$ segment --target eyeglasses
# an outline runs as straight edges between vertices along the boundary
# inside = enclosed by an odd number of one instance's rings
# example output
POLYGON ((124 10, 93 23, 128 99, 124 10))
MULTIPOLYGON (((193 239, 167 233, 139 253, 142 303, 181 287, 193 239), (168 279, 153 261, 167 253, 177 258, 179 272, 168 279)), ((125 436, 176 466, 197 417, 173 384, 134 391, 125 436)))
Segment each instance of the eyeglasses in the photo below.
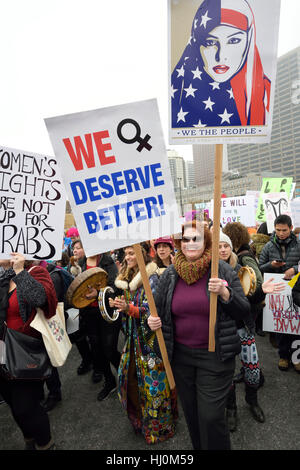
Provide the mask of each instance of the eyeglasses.
POLYGON ((188 242, 193 241, 193 243, 198 242, 198 243, 203 241, 203 237, 198 236, 190 237, 184 237, 186 236, 182 237, 182 242, 185 243, 190 243, 188 242))

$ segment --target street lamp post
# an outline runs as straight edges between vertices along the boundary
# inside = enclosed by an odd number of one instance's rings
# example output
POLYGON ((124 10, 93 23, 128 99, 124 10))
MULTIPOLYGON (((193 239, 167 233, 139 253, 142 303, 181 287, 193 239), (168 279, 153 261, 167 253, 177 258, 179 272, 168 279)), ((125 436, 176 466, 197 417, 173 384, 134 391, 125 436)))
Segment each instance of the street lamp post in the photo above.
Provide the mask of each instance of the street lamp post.
POLYGON ((179 181, 179 185, 180 199, 181 215, 182 217, 183 215, 183 208, 182 199, 181 184, 182 178, 178 177, 177 178, 178 183, 179 181))

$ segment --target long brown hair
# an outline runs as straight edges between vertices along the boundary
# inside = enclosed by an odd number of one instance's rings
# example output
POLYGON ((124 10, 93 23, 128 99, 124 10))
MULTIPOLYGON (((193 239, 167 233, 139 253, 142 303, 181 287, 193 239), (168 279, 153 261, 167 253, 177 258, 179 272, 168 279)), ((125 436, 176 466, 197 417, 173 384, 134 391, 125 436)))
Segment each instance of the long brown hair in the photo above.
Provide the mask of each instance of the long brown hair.
MULTIPOLYGON (((130 282, 137 273, 139 270, 138 265, 134 268, 129 268, 126 259, 126 252, 119 272, 118 279, 123 280, 130 282)), ((150 255, 146 252, 145 248, 141 245, 141 249, 145 264, 146 266, 150 261, 151 263, 152 259, 150 255)), ((131 246, 128 246, 123 248, 125 253, 126 248, 127 249, 135 249, 131 246)))

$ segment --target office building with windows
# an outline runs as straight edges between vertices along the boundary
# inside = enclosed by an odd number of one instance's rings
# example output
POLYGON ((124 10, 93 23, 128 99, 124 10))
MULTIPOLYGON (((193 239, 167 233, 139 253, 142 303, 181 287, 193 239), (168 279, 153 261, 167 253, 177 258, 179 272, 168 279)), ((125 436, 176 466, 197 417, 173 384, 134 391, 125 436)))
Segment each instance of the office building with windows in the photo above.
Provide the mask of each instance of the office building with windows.
MULTIPOLYGON (((210 184, 214 181, 214 173, 215 151, 215 145, 209 144, 205 144, 201 145, 193 145, 193 156, 195 179, 195 185, 200 186, 210 184)), ((227 146, 223 144, 223 172, 228 172, 227 150, 227 146)))
POLYGON ((194 162, 190 160, 186 160, 185 163, 186 171, 187 187, 190 188, 195 186, 195 175, 194 166, 194 162))
POLYGON ((273 119, 272 135, 270 144, 258 144, 228 145, 228 160, 229 170, 236 170, 242 174, 246 174, 253 173, 260 174, 267 171, 274 172, 278 172, 287 177, 293 177, 294 181, 300 183, 300 47, 299 47, 278 58, 273 119))
POLYGON ((171 177, 173 182, 174 188, 178 187, 185 188, 187 187, 186 168, 185 162, 184 158, 179 155, 175 150, 167 150, 167 154, 170 167, 171 177))

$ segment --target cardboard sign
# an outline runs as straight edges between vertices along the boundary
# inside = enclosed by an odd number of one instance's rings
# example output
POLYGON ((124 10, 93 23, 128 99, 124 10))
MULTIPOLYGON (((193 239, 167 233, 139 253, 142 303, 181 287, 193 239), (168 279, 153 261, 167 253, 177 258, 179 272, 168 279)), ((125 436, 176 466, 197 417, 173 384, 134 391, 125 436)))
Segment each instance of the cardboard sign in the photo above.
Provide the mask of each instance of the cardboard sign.
POLYGON ((24 254, 27 260, 57 260, 61 259, 64 228, 64 222, 66 202, 65 191, 56 159, 52 157, 1 146, 0 151, 0 255, 2 259, 9 259, 12 252, 18 252, 24 254))
POLYGON ((265 193, 263 196, 263 202, 265 210, 266 215, 267 227, 268 233, 272 233, 274 230, 274 222, 276 218, 280 215, 284 214, 288 215, 292 217, 289 198, 285 192, 280 193, 271 193, 267 195, 265 193))
MULTIPOLYGON (((224 226, 228 223, 239 222, 248 227, 255 226, 254 196, 239 196, 241 197, 223 198, 221 200, 221 214, 220 223, 224 226)), ((213 199, 211 202, 210 216, 213 217, 213 199)))
MULTIPOLYGON (((263 312, 263 330, 272 332, 281 333, 300 335, 300 312, 299 307, 293 304, 292 295, 292 290, 288 282, 284 280, 286 289, 279 294, 267 294, 265 300, 265 306, 263 312)), ((279 282, 283 280, 284 274, 264 273, 264 281, 274 277, 274 282, 279 282)))
POLYGON ((188 0, 169 0, 169 74, 170 78, 169 107, 170 120, 169 144, 246 143, 270 143, 277 61, 277 51, 280 9, 280 0, 206 0, 202 1, 188 0))
POLYGON ((90 256, 155 238, 172 234, 180 231, 179 216, 160 121, 156 99, 45 119, 46 124, 55 153, 62 170, 63 179, 86 255, 90 256))
POLYGON ((266 221, 266 217, 263 200, 263 196, 272 193, 276 193, 283 192, 287 194, 290 194, 293 182, 293 178, 281 177, 283 178, 263 178, 262 188, 261 188, 256 215, 256 220, 261 223, 266 221))

